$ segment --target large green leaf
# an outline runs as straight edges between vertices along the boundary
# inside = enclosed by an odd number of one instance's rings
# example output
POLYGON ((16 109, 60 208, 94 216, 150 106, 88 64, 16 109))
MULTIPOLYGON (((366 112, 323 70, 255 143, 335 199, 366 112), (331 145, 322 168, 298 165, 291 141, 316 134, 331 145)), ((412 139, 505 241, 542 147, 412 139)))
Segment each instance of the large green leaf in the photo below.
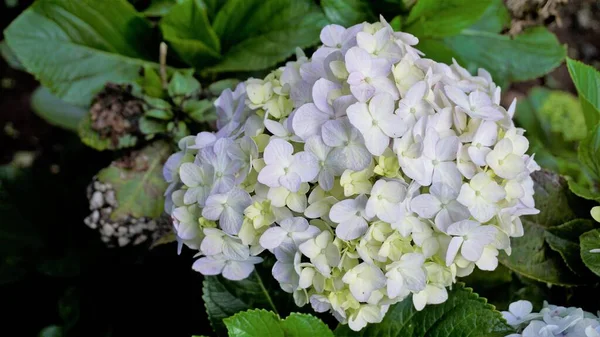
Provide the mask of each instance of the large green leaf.
POLYGON ((471 288, 465 288, 464 283, 456 283, 449 292, 448 300, 442 304, 426 306, 422 311, 418 311, 414 308, 411 297, 392 306, 381 323, 369 325, 364 329, 358 332, 353 331, 346 325, 340 326, 335 332, 335 336, 366 336, 399 337, 409 336, 414 337, 434 336, 438 337, 489 336, 497 335, 504 336, 510 333, 512 329, 506 323, 499 312, 483 298, 474 293, 471 288))
POLYGON ((220 10, 217 14, 213 24, 213 28, 221 40, 224 57, 222 61, 207 70, 213 72, 262 70, 283 61, 294 53, 296 47, 305 48, 318 42, 320 29, 328 23, 321 10, 311 0, 229 0, 220 10))
POLYGON ((503 0, 492 0, 491 4, 486 10, 483 15, 479 20, 469 28, 476 30, 492 32, 493 33, 500 33, 505 28, 509 26, 511 21, 510 13, 506 7, 503 0))
POLYGON ((600 72, 599 72, 590 66, 575 60, 567 58, 567 66, 572 79, 576 87, 581 100, 584 111, 587 126, 590 131, 600 120, 600 72))
POLYGON ((284 331, 279 322, 279 318, 275 313, 263 310, 253 310, 249 311, 245 311, 223 320, 226 326, 230 337, 285 337, 284 331))
POLYGON ((377 19, 370 6, 369 1, 365 0, 322 0, 321 5, 328 20, 332 23, 341 25, 347 27, 366 21, 371 22, 377 19))
POLYGON ((445 1, 433 0, 419 0, 412 9, 406 21, 406 30, 420 38, 442 37, 451 36, 458 34, 465 29, 475 24, 492 4, 493 0, 480 0, 476 1, 464 0, 449 0, 445 1))
POLYGON ((124 216, 157 218, 162 214, 164 200, 163 193, 167 186, 162 176, 162 165, 166 160, 171 150, 167 143, 160 141, 147 146, 139 152, 132 154, 125 161, 115 162, 98 173, 98 178, 101 182, 110 183, 115 190, 118 207, 111 213, 111 218, 116 219, 124 216))
POLYGON ((589 172, 594 180, 600 180, 600 124, 598 124, 579 145, 578 150, 578 157, 581 162, 589 172))
POLYGON ((535 27, 526 30, 514 38, 489 32, 465 29, 458 35, 442 38, 421 39, 418 48, 424 52, 428 58, 443 62, 451 62, 453 57, 463 66, 473 72, 478 68, 484 68, 490 72, 496 82, 503 86, 510 82, 517 81, 523 81, 536 78, 549 72, 560 65, 566 54, 566 49, 559 42, 555 36, 544 27, 535 27))
POLYGON ((206 9, 202 7, 199 0, 185 0, 172 7, 166 16, 164 16, 159 25, 165 39, 183 61, 199 70, 210 65, 215 63, 220 57, 220 41, 213 29, 211 28, 206 9))
POLYGON ((500 262, 513 271, 535 280, 552 284, 566 286, 585 284, 587 281, 574 274, 564 262, 559 253, 552 250, 546 241, 546 232, 548 228, 559 226, 579 216, 571 207, 576 200, 568 188, 566 181, 557 174, 543 169, 533 174, 536 207, 541 211, 538 215, 521 217, 524 229, 524 236, 511 239, 512 252, 510 256, 503 254, 499 255, 500 262))
POLYGON ((88 105, 92 97, 108 81, 122 83, 135 80, 142 65, 158 66, 148 60, 152 59, 146 51, 147 46, 153 50, 152 40, 153 34, 150 23, 140 16, 126 0, 101 1, 93 0, 41 0, 36 2, 19 16, 5 31, 6 40, 28 72, 34 74, 44 86, 50 88, 53 93, 67 102, 79 105, 88 105))
POLYGON ((580 238, 581 248, 580 253, 583 261, 588 268, 597 275, 600 276, 600 229, 596 229, 583 234, 580 238))
POLYGON ((576 274, 582 276, 588 276, 589 272, 581 260, 579 236, 582 234, 595 228, 594 221, 587 219, 576 219, 557 226, 548 228, 545 233, 545 241, 549 244, 550 248, 559 253, 568 267, 576 274))
POLYGON ((2 57, 11 68, 24 71, 25 70, 23 66, 17 57, 14 52, 3 39, 1 42, 0 40, 0 54, 2 57))
POLYGON ((264 310, 250 310, 235 314, 235 315, 224 320, 226 326, 230 337, 302 337, 306 336, 317 337, 333 337, 332 331, 320 320, 314 316, 303 314, 293 313, 284 320, 280 320, 277 314, 264 310))
POLYGON ((48 88, 41 86, 33 92, 31 99, 31 106, 34 112, 51 124, 73 131, 77 130, 79 125, 86 114, 87 110, 77 106, 67 103, 51 93, 48 88))

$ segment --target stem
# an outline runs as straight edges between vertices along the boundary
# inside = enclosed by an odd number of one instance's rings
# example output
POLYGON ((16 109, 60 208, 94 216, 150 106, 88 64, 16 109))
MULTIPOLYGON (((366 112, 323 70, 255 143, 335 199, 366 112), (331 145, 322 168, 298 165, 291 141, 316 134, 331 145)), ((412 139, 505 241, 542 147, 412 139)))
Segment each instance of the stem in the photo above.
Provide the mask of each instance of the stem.
POLYGON ((160 75, 162 82, 163 89, 167 89, 168 85, 167 74, 166 66, 167 52, 167 44, 163 42, 160 43, 159 53, 160 71, 160 75))
POLYGON ((275 305, 273 302, 271 297, 265 287, 263 283, 262 279, 256 270, 255 269, 255 273, 258 283, 260 286, 273 310, 278 316, 279 314, 275 305))

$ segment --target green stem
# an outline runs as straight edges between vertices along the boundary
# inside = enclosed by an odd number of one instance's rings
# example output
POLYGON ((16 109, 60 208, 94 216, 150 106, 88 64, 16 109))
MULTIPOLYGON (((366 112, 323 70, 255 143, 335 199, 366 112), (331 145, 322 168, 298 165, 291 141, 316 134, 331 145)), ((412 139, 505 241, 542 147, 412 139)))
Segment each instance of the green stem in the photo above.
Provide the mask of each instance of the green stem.
POLYGON ((278 316, 279 314, 275 305, 271 297, 267 291, 261 278, 259 274, 258 274, 255 269, 254 273, 260 286, 273 310, 278 316))

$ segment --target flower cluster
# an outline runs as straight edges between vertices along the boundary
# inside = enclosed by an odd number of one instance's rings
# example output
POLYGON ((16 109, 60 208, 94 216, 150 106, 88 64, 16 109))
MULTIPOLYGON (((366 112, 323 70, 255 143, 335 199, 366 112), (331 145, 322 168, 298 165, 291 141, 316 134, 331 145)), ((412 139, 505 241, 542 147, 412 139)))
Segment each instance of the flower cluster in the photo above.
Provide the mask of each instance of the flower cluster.
POLYGON ((532 313, 533 308, 532 304, 528 301, 521 300, 510 304, 509 311, 502 312, 503 316, 512 327, 516 329, 519 333, 509 335, 505 337, 544 337, 567 336, 590 337, 600 337, 600 311, 597 316, 588 312, 584 312, 582 309, 573 307, 568 308, 559 306, 550 305, 545 301, 542 310, 538 313, 532 313))
POLYGON ((206 275, 221 274, 232 281, 247 277, 267 250, 276 260, 271 272, 284 291, 292 293, 298 306, 310 303, 316 312, 329 312, 355 330, 382 320, 389 306, 412 295, 413 304, 419 311, 427 304, 443 303, 448 297, 446 288, 475 269, 495 270, 501 249, 510 254, 510 238, 524 235, 520 215, 538 213, 534 206, 532 172, 540 168, 526 152, 529 143, 512 121, 515 102, 507 110, 500 105, 500 88, 494 84, 489 73, 481 69, 475 77, 456 63, 446 65, 426 58, 415 47, 418 40, 410 34, 395 32, 384 19, 374 24, 364 23, 346 29, 337 25, 326 26, 321 33, 322 44, 309 59, 299 50, 296 62, 290 62, 261 79, 251 78, 232 91, 227 90, 216 100, 218 132, 187 137, 180 142, 181 151, 171 156, 165 167, 165 177, 171 184, 167 193, 167 203, 179 241, 200 253, 192 268, 206 275))

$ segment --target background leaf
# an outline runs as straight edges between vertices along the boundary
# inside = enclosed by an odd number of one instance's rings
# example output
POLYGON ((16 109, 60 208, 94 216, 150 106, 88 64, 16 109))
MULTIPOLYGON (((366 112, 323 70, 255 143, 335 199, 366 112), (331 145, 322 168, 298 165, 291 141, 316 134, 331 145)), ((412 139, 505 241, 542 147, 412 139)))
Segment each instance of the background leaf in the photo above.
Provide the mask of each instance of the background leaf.
POLYGON ((406 21, 406 31, 423 38, 452 36, 460 33, 465 29, 475 24, 492 4, 493 0, 480 0, 476 1, 464 0, 448 0, 444 1, 434 0, 419 0, 412 9, 406 21))
POLYGON ((146 46, 152 46, 153 33, 150 23, 143 19, 126 0, 101 1, 89 0, 72 1, 68 0, 41 0, 36 2, 11 23, 4 33, 8 44, 28 71, 36 76, 44 86, 48 87, 52 92, 69 103, 85 106, 89 104, 93 95, 101 89, 107 81, 122 83, 134 81, 142 65, 159 66, 147 60, 153 59, 146 51, 146 46))
POLYGON ((51 93, 48 88, 41 86, 33 92, 31 99, 31 107, 39 116, 43 118, 49 123, 72 131, 76 131, 83 118, 85 117, 87 110, 77 106, 67 103, 51 93))
POLYGON ((503 0, 492 0, 490 4, 480 19, 470 27, 471 29, 496 33, 499 33, 509 26, 511 22, 511 18, 507 8, 504 4, 503 0))
POLYGON ((159 24, 164 37, 171 47, 183 61, 199 70, 209 65, 213 64, 221 57, 220 52, 220 41, 210 24, 206 10, 200 4, 200 0, 184 0, 171 8, 169 12, 163 18, 159 24))
POLYGON ((343 325, 334 331, 336 336, 367 336, 400 337, 408 336, 415 337, 433 336, 440 337, 489 336, 497 334, 501 336, 509 334, 512 329, 506 323, 499 312, 483 298, 474 293, 471 288, 465 288, 464 283, 456 283, 449 292, 448 300, 442 304, 426 306, 422 311, 418 311, 414 308, 411 297, 392 306, 381 323, 368 325, 365 329, 358 332, 352 331, 347 325, 343 325))
POLYGON ((503 253, 499 255, 499 261, 511 270, 529 278, 542 282, 564 286, 585 284, 589 281, 576 275, 568 268, 559 254, 550 248, 545 239, 547 229, 552 227, 559 226, 582 215, 571 206, 579 202, 569 190, 566 181, 557 174, 544 170, 533 173, 533 175, 536 207, 541 211, 538 215, 521 217, 525 235, 511 240, 512 252, 510 256, 503 253))
POLYGON ((318 42, 321 28, 327 24, 327 20, 320 9, 311 0, 230 0, 218 12, 213 23, 213 28, 221 40, 224 57, 222 61, 208 70, 212 72, 224 72, 261 70, 280 62, 292 55, 297 47, 304 48, 312 45, 318 42))
POLYGON ((567 66, 570 74, 579 94, 582 104, 588 130, 591 130, 600 120, 600 73, 592 67, 567 57, 567 66))
POLYGON ((570 270, 583 277, 589 276, 589 271, 581 260, 579 236, 584 233, 595 228, 595 222, 588 219, 576 219, 557 226, 548 228, 545 233, 545 241, 549 244, 550 248, 559 253, 570 270))
POLYGON ((369 22, 376 21, 377 19, 367 0, 321 0, 321 6, 328 20, 332 23, 341 25, 345 27, 349 27, 355 24, 360 23, 365 21, 369 22))
POLYGON ((167 143, 160 141, 147 146, 138 153, 131 155, 130 162, 124 167, 125 164, 119 164, 114 162, 109 167, 102 170, 98 173, 98 177, 99 181, 112 184, 113 188, 115 189, 118 206, 111 215, 111 219, 118 219, 124 216, 131 216, 137 218, 144 217, 157 218, 162 214, 164 199, 163 193, 167 185, 162 176, 162 166, 166 160, 171 151, 167 143))
POLYGON ((588 268, 597 275, 600 276, 600 252, 597 251, 593 252, 591 251, 595 249, 600 249, 600 229, 596 229, 583 234, 580 238, 581 246, 581 256, 583 261, 588 268))
POLYGON ((551 33, 544 27, 535 27, 526 30, 514 38, 489 32, 466 29, 457 35, 440 39, 428 39, 419 44, 420 49, 429 57, 441 62, 448 63, 452 61, 451 57, 455 57, 460 64, 472 72, 479 68, 484 68, 489 71, 493 78, 499 85, 504 86, 509 82, 530 80, 547 73, 560 65, 566 54, 566 48, 560 45, 555 35, 551 33))
MULTIPOLYGON (((592 177, 592 179, 596 181, 600 180, 600 124, 598 124, 579 145, 578 150, 578 157, 581 162, 585 167, 592 177)), ((597 88, 600 90, 600 87, 597 88)))

